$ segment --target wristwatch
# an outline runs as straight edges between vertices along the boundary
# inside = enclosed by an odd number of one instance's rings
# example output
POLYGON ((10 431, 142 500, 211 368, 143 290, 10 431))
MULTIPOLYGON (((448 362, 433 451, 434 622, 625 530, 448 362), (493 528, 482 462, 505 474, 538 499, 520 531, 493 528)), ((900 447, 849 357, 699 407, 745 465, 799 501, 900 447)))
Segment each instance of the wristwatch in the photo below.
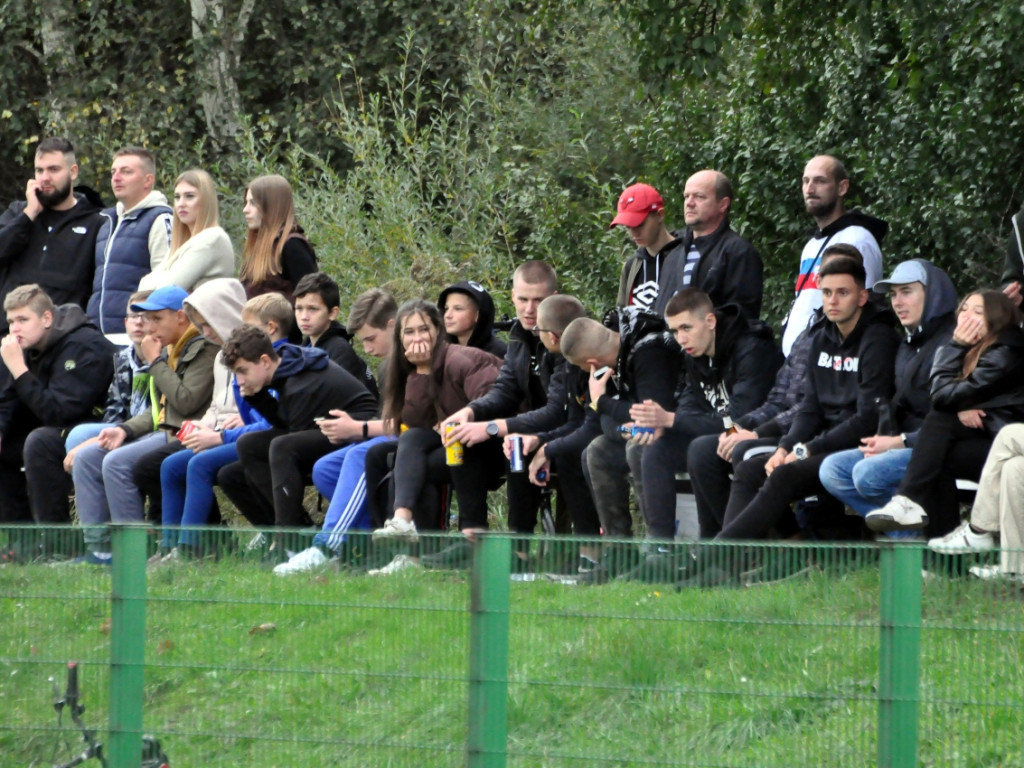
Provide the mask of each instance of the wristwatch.
POLYGON ((499 428, 496 422, 488 422, 485 428, 487 435, 493 438, 498 436, 499 432, 499 428))
POLYGON ((810 455, 808 450, 805 444, 801 443, 794 444, 793 451, 792 451, 794 455, 797 460, 803 460, 808 459, 810 455))

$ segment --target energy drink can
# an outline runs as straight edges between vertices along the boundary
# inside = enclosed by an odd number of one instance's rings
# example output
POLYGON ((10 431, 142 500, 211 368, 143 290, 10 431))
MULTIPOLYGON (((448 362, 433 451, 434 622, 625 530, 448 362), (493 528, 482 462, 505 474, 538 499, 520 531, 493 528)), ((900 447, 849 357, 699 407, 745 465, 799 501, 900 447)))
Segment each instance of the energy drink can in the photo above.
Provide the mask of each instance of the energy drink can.
MULTIPOLYGON (((463 445, 460 440, 446 445, 446 464, 449 466, 461 466, 463 463, 463 445)), ((445 424, 444 430, 446 439, 451 432, 458 425, 457 422, 450 422, 445 424)))
POLYGON ((521 436, 514 435, 509 437, 510 449, 510 470, 514 473, 520 473, 525 471, 523 452, 523 441, 521 436))
POLYGON ((185 420, 182 424, 175 436, 180 441, 184 441, 195 429, 195 424, 190 420, 185 420))

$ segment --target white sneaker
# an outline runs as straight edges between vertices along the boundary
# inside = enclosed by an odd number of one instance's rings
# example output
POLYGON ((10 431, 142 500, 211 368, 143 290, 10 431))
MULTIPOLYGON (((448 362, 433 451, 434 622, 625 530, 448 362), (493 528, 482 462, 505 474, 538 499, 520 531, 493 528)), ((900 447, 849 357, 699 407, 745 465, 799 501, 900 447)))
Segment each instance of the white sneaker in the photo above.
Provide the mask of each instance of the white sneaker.
POLYGON ((418 535, 416 527, 413 521, 392 517, 386 521, 383 527, 378 529, 373 532, 372 537, 374 540, 385 537, 404 537, 413 542, 418 541, 418 535))
POLYGON ((970 575, 978 579, 991 581, 996 580, 1014 581, 1020 583, 1024 580, 1022 575, 1002 570, 1000 566, 996 565, 980 565, 971 567, 969 570, 970 575))
POLYGON ((158 566, 167 553, 159 550, 148 559, 146 564, 147 568, 153 568, 158 566))
POLYGON ((399 554, 389 563, 381 568, 369 570, 367 573, 372 576, 381 575, 388 575, 405 570, 414 569, 420 569, 423 567, 419 562, 408 555, 404 554, 399 554))
POLYGON ((907 497, 900 495, 896 495, 884 506, 867 514, 865 521, 867 525, 873 531, 920 530, 928 525, 928 516, 921 506, 907 497))
POLYGON ((944 536, 931 539, 928 543, 929 548, 937 553, 950 555, 967 554, 974 552, 984 552, 994 549, 996 545, 995 536, 990 532, 976 533, 971 528, 969 522, 965 520, 955 529, 944 536))
POLYGON ((273 572, 277 575, 283 576, 315 570, 326 564, 330 561, 320 548, 314 546, 301 551, 291 556, 289 560, 274 567, 273 572))

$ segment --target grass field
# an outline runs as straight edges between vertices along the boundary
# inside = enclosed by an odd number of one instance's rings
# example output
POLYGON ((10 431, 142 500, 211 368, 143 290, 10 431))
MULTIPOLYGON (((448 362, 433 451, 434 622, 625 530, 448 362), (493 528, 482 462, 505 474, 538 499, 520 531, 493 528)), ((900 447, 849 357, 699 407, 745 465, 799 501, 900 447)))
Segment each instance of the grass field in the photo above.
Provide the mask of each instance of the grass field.
MULTIPOLYGON (((510 767, 667 765, 710 766, 867 766, 876 764, 879 568, 870 564, 757 588, 683 591, 628 583, 585 588, 544 581, 511 584, 508 725, 510 767)), ((197 562, 153 573, 149 581, 145 729, 159 736, 174 766, 464 766, 467 720, 468 579, 465 574, 414 572, 376 578, 333 571, 282 579, 247 561, 197 562)), ((925 582, 920 766, 1024 766, 1024 606, 1016 589, 939 578, 925 582)), ((61 676, 66 659, 81 660, 87 723, 105 724, 108 677, 110 574, 85 567, 8 566, 0 568, 0 766, 52 765, 57 738, 48 676, 61 676)), ((64 728, 72 749, 78 746, 73 730, 64 728)))

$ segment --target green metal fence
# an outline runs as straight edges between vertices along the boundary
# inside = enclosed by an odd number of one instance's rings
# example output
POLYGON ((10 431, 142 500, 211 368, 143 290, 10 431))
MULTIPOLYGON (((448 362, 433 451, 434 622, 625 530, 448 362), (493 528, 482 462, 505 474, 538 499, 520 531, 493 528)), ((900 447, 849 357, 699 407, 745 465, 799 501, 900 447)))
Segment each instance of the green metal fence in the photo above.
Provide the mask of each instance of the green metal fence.
MULTIPOLYGON (((113 568, 25 562, 0 567, 0 766, 47 766, 67 760, 82 747, 80 737, 67 721, 57 728, 50 676, 62 691, 65 661, 80 660, 86 722, 100 729, 111 767, 137 766, 142 733, 156 734, 175 766, 641 766, 1024 766, 1024 595, 1018 582, 982 583, 965 578, 965 559, 931 559, 919 545, 759 546, 721 549, 748 565, 795 561, 800 577, 769 585, 677 591, 672 584, 614 582, 593 588, 574 584, 563 574, 510 581, 510 538, 490 534, 476 544, 472 572, 411 570, 388 576, 366 576, 365 560, 390 557, 359 542, 355 562, 281 579, 244 546, 251 532, 219 531, 208 558, 169 567, 145 569, 156 539, 148 529, 116 529, 113 568)), ((532 547, 548 552, 550 571, 572 560, 573 541, 537 539, 532 547)), ((420 546, 434 549, 455 539, 443 538, 420 546)))

